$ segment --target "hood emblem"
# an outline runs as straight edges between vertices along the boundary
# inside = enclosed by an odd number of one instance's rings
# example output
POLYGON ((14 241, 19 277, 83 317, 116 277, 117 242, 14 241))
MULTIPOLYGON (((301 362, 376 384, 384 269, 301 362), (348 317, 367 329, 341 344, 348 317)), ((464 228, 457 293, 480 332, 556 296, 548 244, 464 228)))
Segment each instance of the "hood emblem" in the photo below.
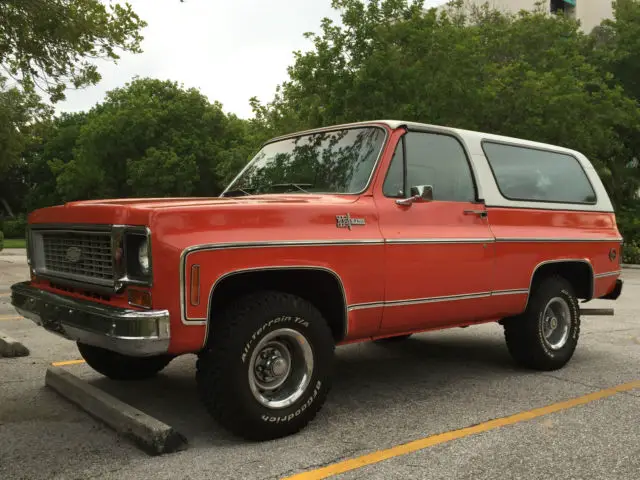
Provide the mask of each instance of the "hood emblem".
POLYGON ((336 228, 348 228, 350 231, 352 226, 363 225, 367 224, 364 218, 352 218, 349 214, 344 215, 336 215, 336 228))
POLYGON ((65 256, 66 260, 72 263, 76 263, 80 261, 82 257, 82 251, 79 247, 73 246, 66 250, 65 256))

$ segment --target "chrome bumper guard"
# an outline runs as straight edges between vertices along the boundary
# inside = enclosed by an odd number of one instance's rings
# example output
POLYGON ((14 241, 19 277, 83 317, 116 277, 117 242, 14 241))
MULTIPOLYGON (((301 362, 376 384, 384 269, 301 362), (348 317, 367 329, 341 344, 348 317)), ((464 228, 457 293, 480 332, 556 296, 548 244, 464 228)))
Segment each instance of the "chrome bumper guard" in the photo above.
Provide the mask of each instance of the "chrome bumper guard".
POLYGON ((12 285, 11 303, 19 314, 33 321, 47 330, 68 339, 100 347, 126 355, 139 357, 166 354, 169 346, 170 338, 170 318, 167 310, 135 310, 110 306, 44 291, 34 287, 27 281, 12 285))

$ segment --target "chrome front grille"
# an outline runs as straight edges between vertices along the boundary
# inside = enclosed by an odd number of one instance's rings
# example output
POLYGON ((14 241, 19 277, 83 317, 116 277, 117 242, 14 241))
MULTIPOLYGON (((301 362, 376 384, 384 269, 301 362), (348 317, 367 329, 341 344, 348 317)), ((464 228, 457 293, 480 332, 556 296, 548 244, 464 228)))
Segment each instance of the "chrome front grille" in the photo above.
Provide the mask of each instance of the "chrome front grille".
POLYGON ((114 269, 111 242, 111 232, 42 231, 41 235, 42 259, 41 267, 44 273, 58 277, 105 284, 112 284, 114 280, 114 269))

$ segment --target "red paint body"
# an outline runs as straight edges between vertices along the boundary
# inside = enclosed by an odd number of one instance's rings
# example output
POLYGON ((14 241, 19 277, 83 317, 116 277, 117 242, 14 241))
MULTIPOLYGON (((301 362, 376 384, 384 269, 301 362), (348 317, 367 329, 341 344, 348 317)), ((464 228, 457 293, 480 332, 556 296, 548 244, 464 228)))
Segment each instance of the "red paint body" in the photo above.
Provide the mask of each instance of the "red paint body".
MULTIPOLYGON (((360 195, 329 195, 295 194, 202 199, 140 199, 78 202, 33 212, 30 223, 68 223, 146 225, 150 228, 153 265, 152 309, 168 309, 171 316, 171 354, 198 352, 205 341, 211 287, 224 275, 240 270, 278 266, 322 267, 334 271, 342 281, 348 307, 348 335, 342 343, 355 342, 388 335, 493 321, 524 311, 534 270, 543 262, 561 259, 585 260, 591 264, 595 275, 620 271, 620 236, 612 213, 486 207, 480 203, 430 202, 403 207, 381 193, 385 174, 402 130, 385 127, 391 135, 368 189, 360 195), (193 264, 200 264, 200 303, 196 306, 189 305, 189 273, 193 264), (365 219, 367 224, 336 229, 336 214, 365 219), (186 249, 199 245, 210 245, 210 249, 199 250, 182 257, 186 249), (463 211, 487 209, 486 219, 463 211), (439 301, 438 297, 461 296, 469 298, 439 301), (182 320, 181 290, 187 300, 182 320), (276 242, 301 242, 297 245, 272 245, 276 242), (351 244, 330 245, 328 241, 355 242, 351 244), (609 257, 611 248, 618 253, 613 261, 609 257), (320 245, 304 245, 304 242, 326 242, 320 245), (181 286, 181 267, 184 271, 185 284, 181 286), (514 240, 533 238, 537 241, 522 242, 514 240)), ((617 274, 595 279, 595 297, 603 296, 614 288, 617 274)), ((111 298, 110 303, 128 307, 126 291, 111 298)), ((46 281, 32 280, 42 288, 56 291, 46 281)))

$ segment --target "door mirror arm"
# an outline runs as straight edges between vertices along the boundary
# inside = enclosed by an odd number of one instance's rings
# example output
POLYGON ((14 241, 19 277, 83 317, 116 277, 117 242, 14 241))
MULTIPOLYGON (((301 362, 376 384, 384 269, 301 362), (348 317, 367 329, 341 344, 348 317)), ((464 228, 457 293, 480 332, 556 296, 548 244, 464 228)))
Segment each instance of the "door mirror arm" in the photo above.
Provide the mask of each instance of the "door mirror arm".
POLYGON ((433 187, 430 185, 420 185, 418 186, 411 187, 411 196, 407 198, 401 199, 396 200, 396 204, 404 206, 410 206, 414 203, 424 203, 428 202, 433 201, 433 187))

